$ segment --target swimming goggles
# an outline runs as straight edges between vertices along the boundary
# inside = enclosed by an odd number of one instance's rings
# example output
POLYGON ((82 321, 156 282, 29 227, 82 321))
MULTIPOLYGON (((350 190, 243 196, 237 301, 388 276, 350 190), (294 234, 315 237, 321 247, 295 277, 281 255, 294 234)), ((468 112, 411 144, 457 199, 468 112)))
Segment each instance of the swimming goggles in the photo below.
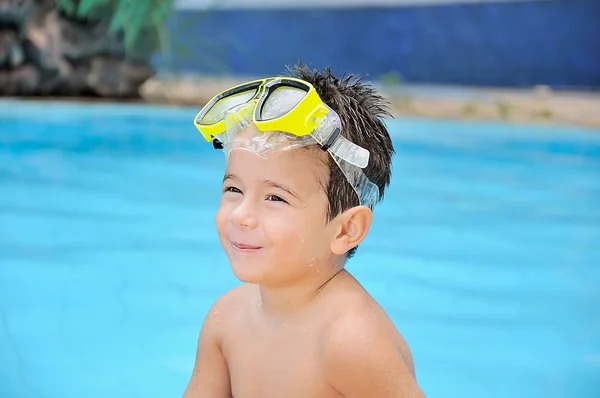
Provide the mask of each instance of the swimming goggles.
POLYGON ((357 194, 361 204, 372 208, 379 200, 379 188, 367 178, 362 169, 368 165, 369 151, 353 143, 340 134, 342 128, 340 119, 336 112, 323 102, 313 86, 307 82, 295 78, 279 76, 255 80, 235 86, 216 95, 198 112, 193 123, 208 143, 212 141, 215 149, 224 149, 227 157, 232 149, 245 149, 260 154, 269 149, 291 149, 316 144, 329 153, 340 168, 357 194))

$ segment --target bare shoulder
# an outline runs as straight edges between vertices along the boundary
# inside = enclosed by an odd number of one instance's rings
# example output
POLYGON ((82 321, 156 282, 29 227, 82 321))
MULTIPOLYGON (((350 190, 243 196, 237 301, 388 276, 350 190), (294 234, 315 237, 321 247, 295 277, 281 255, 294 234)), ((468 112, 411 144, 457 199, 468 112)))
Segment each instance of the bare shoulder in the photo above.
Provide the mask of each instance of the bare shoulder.
POLYGON ((401 397, 421 397, 425 396, 417 384, 415 374, 412 356, 406 342, 379 304, 365 292, 357 291, 345 297, 346 302, 336 316, 332 318, 325 330, 323 345, 323 357, 327 379, 332 387, 345 396, 365 397, 370 396, 401 397))
POLYGON ((236 322, 240 315, 244 313, 244 307, 254 299, 255 293, 255 288, 251 285, 244 284, 231 289, 219 297, 210 308, 202 326, 202 330, 206 329, 220 335, 226 330, 228 325, 236 322))
POLYGON ((254 285, 242 284, 231 289, 226 292, 217 299, 211 308, 213 311, 216 310, 225 311, 229 313, 233 312, 239 309, 239 304, 247 302, 251 298, 256 299, 256 288, 254 285))

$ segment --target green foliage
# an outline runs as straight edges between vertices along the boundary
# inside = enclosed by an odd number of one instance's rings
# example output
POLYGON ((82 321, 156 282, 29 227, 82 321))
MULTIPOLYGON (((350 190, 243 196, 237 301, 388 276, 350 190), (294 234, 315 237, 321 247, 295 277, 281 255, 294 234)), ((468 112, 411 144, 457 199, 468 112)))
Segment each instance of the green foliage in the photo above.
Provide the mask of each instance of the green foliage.
POLYGON ((157 34, 162 45, 166 44, 166 30, 165 25, 171 11, 174 0, 57 0, 58 6, 67 14, 79 18, 94 19, 108 11, 110 16, 109 33, 123 32, 125 49, 130 50, 135 48, 143 38, 140 34, 149 30, 153 30, 157 34))
POLYGON ((73 0, 57 0, 57 3, 58 7, 62 9, 66 13, 70 15, 75 14, 77 10, 77 6, 73 0))

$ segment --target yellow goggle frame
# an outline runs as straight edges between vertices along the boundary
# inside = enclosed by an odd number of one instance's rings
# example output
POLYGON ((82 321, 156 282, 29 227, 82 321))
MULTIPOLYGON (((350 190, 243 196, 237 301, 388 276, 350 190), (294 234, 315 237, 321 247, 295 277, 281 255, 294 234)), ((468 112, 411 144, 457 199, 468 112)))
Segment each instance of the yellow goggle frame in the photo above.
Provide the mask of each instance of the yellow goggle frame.
MULTIPOLYGON (((250 91, 255 90, 255 94, 248 100, 244 100, 233 104, 229 109, 239 105, 255 102, 252 121, 261 132, 274 131, 283 131, 301 137, 308 135, 316 129, 322 119, 330 110, 321 99, 313 86, 307 82, 295 78, 280 76, 276 76, 252 81, 235 86, 216 95, 199 111, 194 120, 194 124, 207 142, 214 141, 218 135, 225 131, 224 111, 219 120, 204 122, 205 117, 220 100, 250 91), (300 89, 306 92, 305 96, 290 110, 278 117, 266 119, 261 117, 264 104, 275 90, 288 87, 300 89)), ((331 137, 332 140, 338 137, 331 137)))

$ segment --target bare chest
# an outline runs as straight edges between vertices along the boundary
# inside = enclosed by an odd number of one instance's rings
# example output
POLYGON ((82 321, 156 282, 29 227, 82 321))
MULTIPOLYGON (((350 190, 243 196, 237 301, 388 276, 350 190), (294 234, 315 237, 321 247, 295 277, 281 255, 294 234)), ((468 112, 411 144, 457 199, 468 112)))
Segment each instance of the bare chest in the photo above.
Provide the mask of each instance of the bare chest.
POLYGON ((230 374, 233 398, 275 398, 336 397, 335 393, 323 378, 322 365, 320 360, 319 341, 315 333, 299 329, 282 329, 274 333, 262 334, 249 330, 239 332, 235 343, 229 344, 225 352, 230 374))

